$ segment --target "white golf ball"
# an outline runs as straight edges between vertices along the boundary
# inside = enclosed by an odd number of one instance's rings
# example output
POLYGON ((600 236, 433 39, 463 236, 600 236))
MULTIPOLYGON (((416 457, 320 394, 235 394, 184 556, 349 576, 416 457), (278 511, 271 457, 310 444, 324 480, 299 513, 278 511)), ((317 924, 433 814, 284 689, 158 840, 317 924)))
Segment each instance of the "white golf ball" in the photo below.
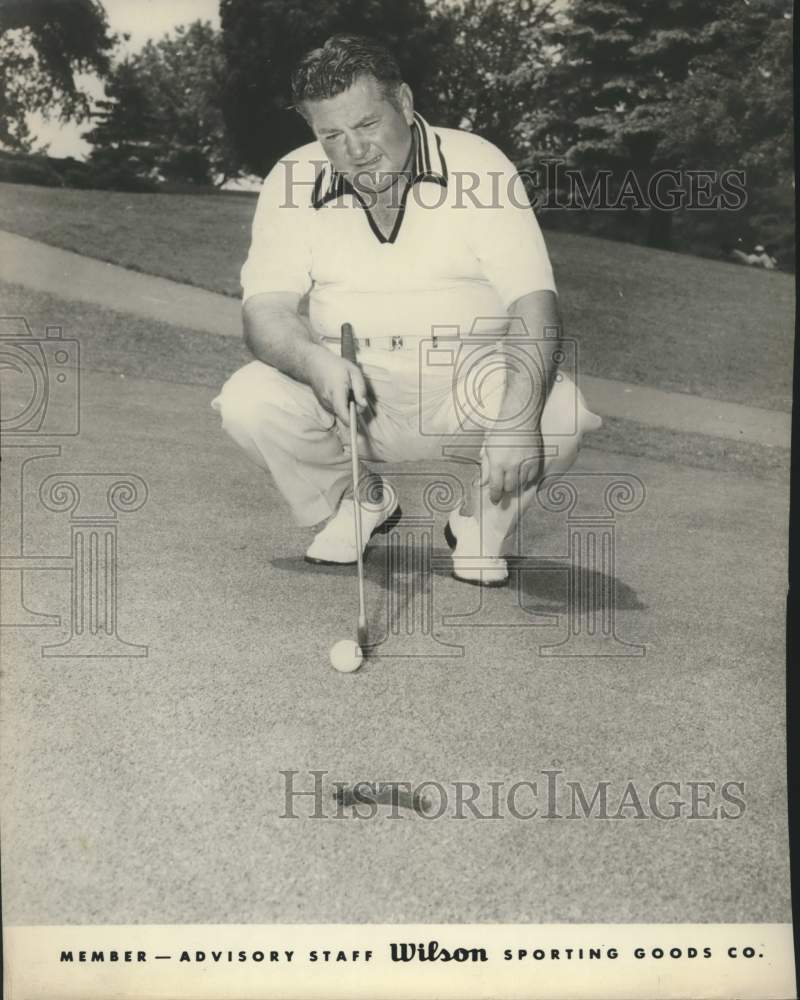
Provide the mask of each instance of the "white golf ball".
POLYGON ((332 666, 339 672, 353 672, 359 668, 363 659, 363 654, 361 649, 355 641, 348 639, 344 639, 336 642, 331 648, 329 655, 332 666))

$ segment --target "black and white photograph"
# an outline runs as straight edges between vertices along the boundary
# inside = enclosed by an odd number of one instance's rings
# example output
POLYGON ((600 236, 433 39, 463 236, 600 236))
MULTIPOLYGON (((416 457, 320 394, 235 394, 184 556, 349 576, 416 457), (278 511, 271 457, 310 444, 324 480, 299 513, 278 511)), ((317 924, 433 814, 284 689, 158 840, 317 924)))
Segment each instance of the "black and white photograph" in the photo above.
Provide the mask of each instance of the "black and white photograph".
POLYGON ((792 3, 770 0, 0 0, 0 427, 2 451, 0 749, 4 991, 9 1000, 264 1000, 350 998, 730 998, 795 999, 787 755, 790 493, 796 269, 792 3))

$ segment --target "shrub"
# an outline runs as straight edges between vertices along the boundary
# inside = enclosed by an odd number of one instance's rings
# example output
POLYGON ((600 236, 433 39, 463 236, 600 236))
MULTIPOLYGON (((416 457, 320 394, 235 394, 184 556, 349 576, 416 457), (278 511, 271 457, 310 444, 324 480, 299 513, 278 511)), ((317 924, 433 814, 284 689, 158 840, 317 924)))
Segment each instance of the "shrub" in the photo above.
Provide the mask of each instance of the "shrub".
POLYGON ((0 158, 0 181, 4 182, 56 187, 63 186, 61 176, 44 160, 30 157, 5 155, 0 158))

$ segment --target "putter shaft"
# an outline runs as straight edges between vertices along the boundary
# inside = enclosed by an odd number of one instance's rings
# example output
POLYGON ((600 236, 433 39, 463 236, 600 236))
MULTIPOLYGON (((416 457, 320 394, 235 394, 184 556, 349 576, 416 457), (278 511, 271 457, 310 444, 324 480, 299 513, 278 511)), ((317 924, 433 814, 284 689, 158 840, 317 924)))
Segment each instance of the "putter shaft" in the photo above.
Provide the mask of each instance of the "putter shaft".
MULTIPOLYGON (((356 404, 351 391, 349 402, 349 423, 353 488, 355 530, 356 534, 359 610, 358 611, 358 644, 366 656, 367 630, 365 602, 363 555, 363 532, 361 510, 359 500, 359 464, 357 434, 357 424, 358 416, 356 404)), ((352 326, 346 322, 341 329, 341 356, 356 365, 355 347, 352 326)))

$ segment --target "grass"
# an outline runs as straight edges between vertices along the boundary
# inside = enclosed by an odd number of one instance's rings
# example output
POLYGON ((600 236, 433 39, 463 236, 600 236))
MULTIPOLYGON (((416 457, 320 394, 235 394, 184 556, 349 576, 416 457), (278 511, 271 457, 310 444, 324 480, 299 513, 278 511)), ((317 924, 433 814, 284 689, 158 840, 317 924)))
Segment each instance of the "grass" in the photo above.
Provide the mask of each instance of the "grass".
MULTIPOLYGON (((567 334, 579 341, 581 370, 585 373, 776 410, 790 410, 794 303, 794 280, 790 276, 579 235, 549 231, 547 238, 558 281, 567 334)), ((83 191, 0 184, 0 228, 143 272, 156 274, 230 295, 239 295, 238 274, 246 255, 255 199, 240 195, 204 196, 83 191)))
POLYGON ((59 189, 0 183, 0 228, 5 230, 132 269, 169 278, 233 296, 239 295, 239 272, 248 248, 255 196, 217 195, 131 194, 120 192, 59 189))
MULTIPOLYGON (((67 301, 20 286, 0 282, 0 293, 7 315, 25 316, 35 334, 54 323, 63 327, 66 336, 80 338, 81 370, 110 372, 121 376, 170 383, 209 386, 209 401, 231 373, 250 359, 241 341, 235 338, 177 328, 137 316, 120 313, 85 302, 67 301)), ((789 473, 789 449, 771 448, 697 434, 682 434, 606 417, 602 428, 585 439, 585 446, 603 451, 729 473, 758 476, 762 481, 785 482, 789 473)))

